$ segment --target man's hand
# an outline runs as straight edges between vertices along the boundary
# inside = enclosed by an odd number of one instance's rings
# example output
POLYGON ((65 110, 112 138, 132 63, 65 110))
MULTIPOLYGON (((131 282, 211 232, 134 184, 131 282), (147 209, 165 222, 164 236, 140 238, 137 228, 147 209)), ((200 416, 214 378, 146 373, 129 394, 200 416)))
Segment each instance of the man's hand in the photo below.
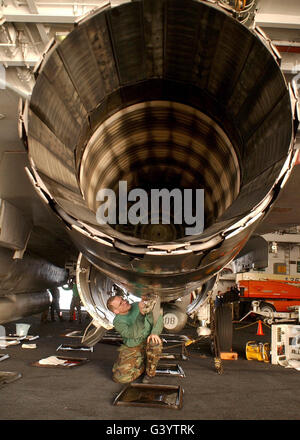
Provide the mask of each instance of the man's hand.
POLYGON ((152 342, 154 344, 158 344, 162 343, 162 342, 159 336, 155 334, 150 334, 147 339, 147 343, 152 342))
POLYGON ((145 304, 144 301, 140 301, 138 304, 139 309, 141 314, 143 315, 145 314, 144 311, 145 304))

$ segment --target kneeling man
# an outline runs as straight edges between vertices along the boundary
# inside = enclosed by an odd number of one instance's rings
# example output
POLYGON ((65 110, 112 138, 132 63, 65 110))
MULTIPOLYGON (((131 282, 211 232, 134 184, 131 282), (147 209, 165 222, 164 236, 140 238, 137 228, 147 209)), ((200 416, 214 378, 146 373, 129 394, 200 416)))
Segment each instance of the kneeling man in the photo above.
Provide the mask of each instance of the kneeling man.
POLYGON ((142 301, 131 304, 121 296, 116 295, 109 298, 107 302, 107 308, 116 314, 113 324, 117 332, 122 336, 124 344, 118 349, 119 355, 117 362, 113 365, 113 381, 121 383, 128 383, 134 381, 146 370, 145 382, 150 377, 155 376, 156 368, 162 349, 162 342, 159 336, 163 328, 163 319, 161 314, 154 325, 153 313, 144 313, 145 304, 143 300, 142 301))

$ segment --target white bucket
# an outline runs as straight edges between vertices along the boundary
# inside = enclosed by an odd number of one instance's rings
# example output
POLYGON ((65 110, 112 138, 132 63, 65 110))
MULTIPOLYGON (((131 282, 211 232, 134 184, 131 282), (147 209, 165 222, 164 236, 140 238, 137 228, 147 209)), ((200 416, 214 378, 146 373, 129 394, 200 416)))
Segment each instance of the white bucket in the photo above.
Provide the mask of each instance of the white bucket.
POLYGON ((16 324, 16 335, 21 336, 27 336, 28 332, 29 329, 31 325, 30 324, 20 323, 18 324, 16 324))

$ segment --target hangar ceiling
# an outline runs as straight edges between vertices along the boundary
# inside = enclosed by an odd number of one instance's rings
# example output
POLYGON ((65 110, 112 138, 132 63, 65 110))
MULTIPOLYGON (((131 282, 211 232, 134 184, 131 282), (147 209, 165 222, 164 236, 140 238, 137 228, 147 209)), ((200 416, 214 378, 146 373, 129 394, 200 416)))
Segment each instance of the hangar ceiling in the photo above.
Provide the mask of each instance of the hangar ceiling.
MULTIPOLYGON (((72 30, 76 21, 93 10, 109 5, 116 6, 128 0, 92 0, 88 1, 56 0, 1 0, 0 7, 0 121, 1 125, 0 142, 0 159, 1 151, 21 148, 17 133, 15 120, 16 116, 16 104, 18 96, 29 97, 34 83, 34 67, 42 58, 46 48, 53 38, 60 41, 72 30)), ((254 23, 263 30, 280 52, 282 59, 281 63, 282 69, 289 80, 296 76, 300 71, 300 3, 293 0, 257 0, 257 10, 254 23)), ((233 0, 221 0, 226 3, 233 0)), ((300 88, 300 77, 298 84, 300 88)), ((214 0, 210 0, 214 4, 214 0)))

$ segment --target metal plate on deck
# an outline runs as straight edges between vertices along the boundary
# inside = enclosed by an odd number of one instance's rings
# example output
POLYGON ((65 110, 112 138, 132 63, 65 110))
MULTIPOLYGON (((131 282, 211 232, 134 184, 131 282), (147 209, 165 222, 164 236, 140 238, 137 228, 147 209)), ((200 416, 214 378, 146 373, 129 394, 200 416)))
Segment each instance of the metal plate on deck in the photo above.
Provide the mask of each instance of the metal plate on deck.
POLYGON ((10 372, 0 371, 0 388, 5 385, 9 383, 13 382, 22 377, 22 374, 20 373, 14 372, 10 372))
POLYGON ((182 377, 186 377, 186 376, 183 370, 179 364, 160 364, 162 365, 158 365, 156 369, 156 376, 171 376, 182 377))
POLYGON ((67 351, 77 351, 75 350, 82 351, 88 351, 93 352, 93 347, 88 347, 84 345, 63 344, 60 344, 57 349, 56 351, 60 350, 67 351))
POLYGON ((164 353, 164 352, 160 355, 160 359, 163 360, 171 360, 169 359, 178 360, 184 360, 184 361, 188 360, 188 357, 185 355, 181 353, 164 353))
POLYGON ((183 390, 181 386, 160 385, 140 384, 130 384, 123 389, 114 400, 113 405, 133 406, 142 407, 155 407, 171 409, 181 409, 183 404, 183 390))

